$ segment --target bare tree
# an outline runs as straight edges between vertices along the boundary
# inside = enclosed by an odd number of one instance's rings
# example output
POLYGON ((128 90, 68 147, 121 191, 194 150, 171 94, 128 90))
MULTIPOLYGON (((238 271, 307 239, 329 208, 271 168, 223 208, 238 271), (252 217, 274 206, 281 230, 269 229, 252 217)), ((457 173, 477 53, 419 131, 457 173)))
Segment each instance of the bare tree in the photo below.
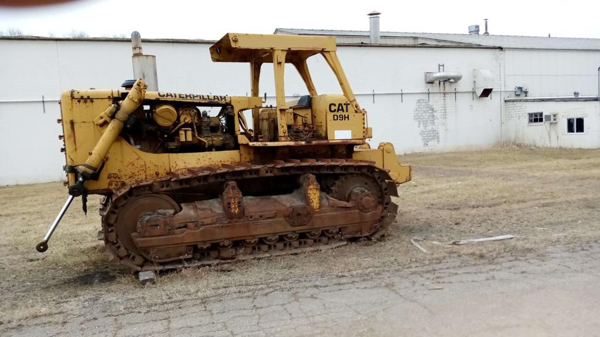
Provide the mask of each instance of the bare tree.
POLYGON ((104 38, 128 38, 127 34, 121 33, 117 34, 102 34, 101 37, 104 38))
POLYGON ((70 33, 65 34, 66 37, 77 38, 86 38, 90 36, 85 32, 83 31, 78 31, 74 29, 72 29, 70 33))
POLYGON ((0 36, 22 36, 24 35, 22 31, 20 29, 14 28, 9 28, 5 31, 0 31, 0 36))

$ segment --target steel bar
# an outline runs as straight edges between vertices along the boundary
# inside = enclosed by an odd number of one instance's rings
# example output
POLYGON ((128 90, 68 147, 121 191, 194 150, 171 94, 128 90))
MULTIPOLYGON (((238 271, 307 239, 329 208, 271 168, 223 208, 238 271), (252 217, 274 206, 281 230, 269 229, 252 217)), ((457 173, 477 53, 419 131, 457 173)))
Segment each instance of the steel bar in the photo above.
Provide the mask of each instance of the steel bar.
POLYGON ((44 238, 43 241, 37 244, 36 248, 39 252, 43 252, 47 250, 48 246, 47 243, 53 234, 56 228, 60 222, 73 200, 75 196, 71 195, 70 195, 52 224, 44 238))

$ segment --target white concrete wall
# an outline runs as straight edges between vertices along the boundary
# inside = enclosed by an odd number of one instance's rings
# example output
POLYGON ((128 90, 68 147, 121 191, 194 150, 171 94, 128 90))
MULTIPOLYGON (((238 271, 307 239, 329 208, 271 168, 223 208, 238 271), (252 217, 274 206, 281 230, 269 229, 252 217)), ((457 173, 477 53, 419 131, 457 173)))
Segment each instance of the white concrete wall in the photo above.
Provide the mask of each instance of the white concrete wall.
MULTIPOLYGON (((488 147, 501 141, 500 114, 502 103, 500 95, 494 95, 490 98, 474 98, 472 92, 473 68, 485 68, 492 71, 497 89, 501 88, 501 51, 494 49, 414 48, 362 47, 340 47, 338 53, 347 75, 359 102, 368 112, 368 122, 374 131, 373 146, 383 141, 392 141, 400 153, 420 151, 442 151, 488 147), (446 71, 458 71, 464 76, 458 83, 442 85, 424 83, 424 73, 430 71, 437 72, 439 63, 444 63, 446 71)), ((328 70, 325 62, 315 57, 311 65, 318 71, 314 74, 317 90, 323 92, 341 92, 337 83, 328 70)))
MULTIPOLYGON (((572 95, 573 90, 585 95, 597 95, 597 73, 600 51, 503 50, 491 48, 451 48, 339 46, 338 54, 360 104, 369 111, 368 122, 374 129, 373 146, 383 141, 392 141, 399 153, 422 151, 442 151, 484 148, 504 142, 517 142, 542 146, 565 146, 598 147, 595 128, 599 124, 592 109, 593 103, 582 103, 587 114, 586 125, 592 128, 584 135, 564 135, 557 131, 559 140, 546 142, 541 128, 523 126, 522 114, 541 105, 504 103, 504 98, 513 96, 513 88, 518 85, 526 87, 530 96, 572 95), (473 71, 476 67, 492 71, 494 91, 490 98, 473 98, 473 71), (437 71, 439 63, 444 63, 446 71, 458 71, 464 76, 458 83, 441 85, 424 83, 424 72, 437 71)), ((91 88, 104 89, 118 88, 123 80, 132 78, 131 45, 126 41, 90 41, 20 40, 0 39, 0 143, 0 184, 11 184, 58 180, 62 177, 63 154, 59 152, 61 144, 57 137, 62 131, 55 121, 60 117, 57 101, 62 90, 91 88), (47 100, 44 113, 41 101, 42 94, 47 100), (14 102, 28 99, 35 102, 14 102)), ((159 90, 188 93, 247 95, 249 88, 249 67, 245 64, 212 63, 208 51, 209 43, 144 42, 144 53, 157 55, 159 90)), ((323 59, 318 56, 308 60, 319 93, 341 93, 339 85, 323 59)), ((300 78, 292 67, 287 67, 286 94, 292 96, 307 94, 300 78)), ((272 69, 266 64, 261 81, 261 93, 267 92, 271 105, 274 91, 272 69)), ((563 109, 573 104, 550 103, 542 105, 544 110, 563 109)))
POLYGON ((505 63, 506 89, 510 91, 514 90, 515 86, 522 86, 529 90, 529 97, 558 96, 573 96, 574 91, 579 91, 581 96, 598 96, 598 67, 600 67, 600 51, 572 50, 538 50, 508 49, 505 53, 505 63))
POLYGON ((527 145, 543 147, 586 148, 600 148, 600 103, 596 101, 570 101, 566 102, 554 101, 542 101, 515 100, 506 102, 506 112, 504 134, 504 138, 513 143, 527 145), (528 124, 528 113, 541 112, 545 115, 556 113, 558 117, 557 123, 544 123, 528 124), (584 117, 584 133, 567 133, 567 118, 584 117))
MULTIPOLYGON (((502 102, 499 94, 486 99, 472 98, 472 68, 486 68, 493 72, 498 90, 502 87, 502 51, 493 49, 411 48, 369 47, 339 47, 339 56, 360 103, 369 113, 369 125, 374 128, 374 146, 383 141, 392 141, 400 153, 419 151, 439 151, 487 147, 501 141, 501 117, 502 102), (441 86, 424 83, 424 71, 437 71, 439 63, 444 63, 446 71, 460 71, 464 78, 458 83, 441 86)), ((83 89, 90 88, 105 89, 118 88, 123 80, 132 78, 130 42, 102 41, 0 40, 0 141, 3 146, 0 151, 0 184, 11 184, 58 180, 63 176, 64 156, 59 151, 61 144, 56 137, 62 132, 55 120, 60 118, 57 102, 47 102, 44 114, 41 102, 1 103, 8 100, 37 100, 43 95, 46 100, 58 99, 61 91, 74 88, 83 89)), ((209 44, 187 43, 144 42, 144 53, 157 55, 159 88, 163 91, 237 95, 246 95, 249 90, 249 67, 245 64, 212 63, 208 52, 209 44)), ((310 60, 317 89, 320 93, 337 93, 342 92, 324 59, 314 58, 310 60)), ((289 96, 305 94, 306 90, 296 72, 290 66, 286 83, 286 92, 289 96)), ((266 67, 261 80, 261 90, 270 96, 274 94, 272 69, 266 67)))
POLYGON ((61 116, 57 102, 46 102, 45 114, 41 103, 0 103, 0 185, 17 184, 23 184, 37 182, 58 181, 65 177, 61 167, 65 164, 65 156, 59 150, 63 143, 58 139, 58 135, 62 133, 62 127, 56 121, 61 116))

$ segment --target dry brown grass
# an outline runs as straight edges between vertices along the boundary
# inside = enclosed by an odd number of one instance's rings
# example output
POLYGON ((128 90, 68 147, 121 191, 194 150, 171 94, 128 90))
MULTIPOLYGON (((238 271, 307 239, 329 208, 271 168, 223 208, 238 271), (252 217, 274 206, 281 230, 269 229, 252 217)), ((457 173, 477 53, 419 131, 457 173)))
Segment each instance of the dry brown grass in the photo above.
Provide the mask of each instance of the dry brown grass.
POLYGON ((94 305, 117 313, 189 297, 204 298, 261 288, 270 283, 292 284, 297 278, 333 278, 354 275, 367 277, 375 271, 403 268, 412 264, 431 264, 451 256, 473 256, 483 259, 491 259, 500 254, 520 254, 545 250, 549 245, 594 242, 600 240, 600 226, 597 221, 600 198, 600 150, 539 149, 507 147, 483 151, 436 154, 415 154, 402 156, 402 162, 413 165, 413 181, 402 186, 398 201, 401 212, 390 234, 383 242, 353 244, 330 251, 236 263, 216 267, 196 268, 162 275, 157 284, 142 288, 126 270, 109 262, 102 243, 95 239, 100 221, 97 215, 99 198, 90 197, 88 215, 84 217, 77 200, 72 206, 51 241, 49 251, 43 255, 36 252, 34 246, 41 239, 66 197, 66 189, 59 183, 0 187, 0 289, 2 296, 0 307, 0 324, 12 325, 39 317, 64 320, 76 315, 78 308, 94 305), (464 246, 445 247, 431 243, 511 233, 518 236, 515 240, 464 246), (411 237, 423 238, 421 244, 431 252, 425 255, 409 243, 411 237))

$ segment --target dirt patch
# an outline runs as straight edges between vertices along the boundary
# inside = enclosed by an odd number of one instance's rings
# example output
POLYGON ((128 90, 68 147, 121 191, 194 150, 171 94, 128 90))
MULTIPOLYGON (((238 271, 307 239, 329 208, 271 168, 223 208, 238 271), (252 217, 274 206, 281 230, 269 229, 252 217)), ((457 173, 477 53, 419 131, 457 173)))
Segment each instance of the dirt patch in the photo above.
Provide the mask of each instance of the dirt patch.
POLYGON ((93 306, 117 315, 188 298, 207 299, 234 294, 241 289, 260 289, 273 283, 302 278, 320 279, 351 276, 369 279, 374 272, 435 264, 449 258, 473 257, 477 259, 492 260, 501 255, 543 254, 548 246, 580 244, 600 241, 600 226, 597 221, 600 202, 600 150, 535 149, 510 147, 484 151, 437 154, 417 154, 402 156, 401 162, 413 165, 413 181, 400 187, 401 197, 396 200, 401 212, 386 239, 377 243, 358 243, 323 252, 234 263, 225 266, 197 268, 162 275, 157 284, 142 288, 128 271, 110 262, 101 242, 95 239, 101 222, 97 214, 100 198, 90 196, 88 216, 84 216, 76 200, 51 240, 49 250, 43 255, 36 252, 34 246, 42 237, 68 195, 61 183, 0 187, 0 291, 3 295, 0 305, 0 330, 20 324, 35 324, 37 319, 64 321, 76 316, 79 308, 93 306), (432 243, 497 235, 516 234, 514 240, 459 246, 445 246, 432 243), (420 237, 419 243, 430 252, 425 254, 409 243, 412 237, 420 237))
POLYGON ((115 280, 117 276, 109 271, 92 271, 82 275, 77 276, 72 280, 67 281, 66 283, 72 283, 80 285, 93 285, 107 283, 111 282, 115 280))

